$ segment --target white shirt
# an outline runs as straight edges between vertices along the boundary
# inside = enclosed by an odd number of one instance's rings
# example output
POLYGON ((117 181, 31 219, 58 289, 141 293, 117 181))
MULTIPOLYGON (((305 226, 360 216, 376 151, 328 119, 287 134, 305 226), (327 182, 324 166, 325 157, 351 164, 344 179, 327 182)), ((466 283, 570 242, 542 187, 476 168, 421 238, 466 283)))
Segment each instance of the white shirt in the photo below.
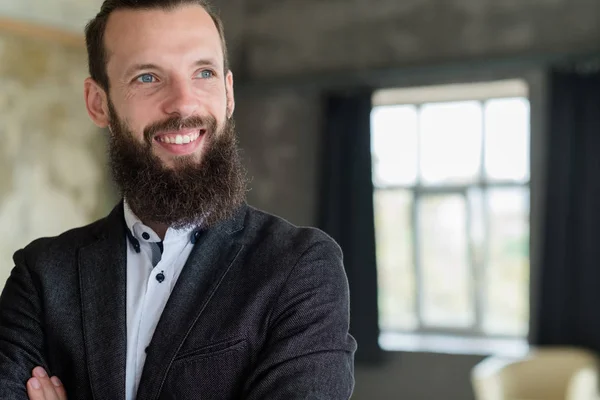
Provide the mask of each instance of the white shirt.
POLYGON ((138 252, 130 239, 126 237, 127 243, 127 342, 126 369, 126 400, 135 400, 146 356, 145 348, 149 345, 160 317, 176 282, 193 247, 192 239, 194 235, 194 229, 182 230, 176 230, 169 228, 162 243, 163 247, 162 254, 159 246, 160 238, 153 230, 142 223, 134 214, 125 201, 124 206, 125 222, 132 235, 139 243, 138 252))

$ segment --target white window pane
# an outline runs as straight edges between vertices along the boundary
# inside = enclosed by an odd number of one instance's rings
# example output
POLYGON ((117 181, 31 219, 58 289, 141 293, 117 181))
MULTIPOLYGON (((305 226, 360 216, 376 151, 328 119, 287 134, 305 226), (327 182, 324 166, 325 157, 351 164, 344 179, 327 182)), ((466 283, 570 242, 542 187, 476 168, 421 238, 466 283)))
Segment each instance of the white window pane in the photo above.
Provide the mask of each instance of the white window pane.
POLYGON ((487 333, 525 336, 528 331, 529 310, 528 306, 529 270, 529 188, 518 188, 490 189, 486 193, 489 223, 488 252, 488 262, 486 270, 486 299, 484 312, 483 329, 487 333))
POLYGON ((482 111, 480 102, 453 102, 445 103, 427 104, 423 106, 420 114, 421 164, 422 177, 425 184, 444 183, 466 183, 477 179, 480 172, 481 164, 482 129, 482 111))
POLYGON ((411 222, 412 208, 412 192, 403 190, 393 190, 388 191, 376 190, 374 196, 375 221, 377 252, 379 323, 381 331, 390 330, 414 330, 417 326, 417 320, 415 312, 415 301, 416 297, 414 272, 411 222))
POLYGON ((465 197, 459 195, 424 196, 419 203, 418 217, 419 251, 423 285, 422 300, 422 316, 424 324, 428 326, 441 327, 464 328, 471 326, 474 322, 474 305, 472 295, 470 270, 468 258, 465 197))
POLYGON ((512 98, 508 99, 497 99, 488 101, 485 105, 485 170, 488 179, 526 181, 529 177, 529 148, 530 122, 529 101, 524 98, 512 98))
POLYGON ((417 116, 416 107, 410 105, 406 106, 382 106, 373 108, 371 115, 371 130, 373 174, 373 181, 375 186, 398 185, 411 185, 415 183, 417 175, 417 116))

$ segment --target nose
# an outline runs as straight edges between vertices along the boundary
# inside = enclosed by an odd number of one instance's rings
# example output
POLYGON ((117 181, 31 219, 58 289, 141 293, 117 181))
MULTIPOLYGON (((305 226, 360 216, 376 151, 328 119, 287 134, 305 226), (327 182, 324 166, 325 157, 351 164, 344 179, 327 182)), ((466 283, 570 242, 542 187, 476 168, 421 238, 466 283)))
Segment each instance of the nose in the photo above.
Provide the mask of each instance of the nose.
POLYGON ((192 85, 192 82, 188 82, 179 80, 173 80, 169 86, 169 92, 164 103, 164 112, 170 115, 176 115, 184 119, 195 114, 199 106, 199 102, 197 97, 194 92, 192 85))

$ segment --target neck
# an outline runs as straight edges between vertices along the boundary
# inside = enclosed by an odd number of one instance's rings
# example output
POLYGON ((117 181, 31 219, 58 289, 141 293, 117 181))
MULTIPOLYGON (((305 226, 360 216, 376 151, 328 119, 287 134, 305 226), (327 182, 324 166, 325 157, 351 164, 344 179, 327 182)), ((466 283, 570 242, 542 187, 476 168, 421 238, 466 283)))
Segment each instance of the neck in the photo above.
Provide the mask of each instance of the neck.
POLYGON ((169 226, 165 224, 157 223, 150 221, 142 221, 145 225, 149 227, 159 236, 161 240, 164 240, 167 231, 169 227, 169 226))
POLYGON ((142 223, 150 228, 159 236, 161 240, 164 240, 167 231, 169 227, 167 224, 155 222, 150 220, 144 219, 141 218, 139 213, 137 213, 132 207, 131 209, 131 204, 127 202, 127 205, 130 210, 142 223))

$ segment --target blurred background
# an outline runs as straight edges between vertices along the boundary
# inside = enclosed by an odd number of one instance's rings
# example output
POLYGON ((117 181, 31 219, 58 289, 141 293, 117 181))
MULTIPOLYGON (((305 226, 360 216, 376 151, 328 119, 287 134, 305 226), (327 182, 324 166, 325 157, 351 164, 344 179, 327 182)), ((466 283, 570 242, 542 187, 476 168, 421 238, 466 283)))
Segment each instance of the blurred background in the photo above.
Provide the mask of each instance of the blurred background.
MULTIPOLYGON (((286 0, 225 0, 214 2, 224 19, 236 86, 236 119, 244 160, 252 180, 249 203, 300 225, 319 226, 342 245, 351 292, 351 331, 357 339, 355 399, 475 399, 542 398, 535 391, 550 390, 555 399, 596 399, 596 352, 600 350, 600 68, 600 0, 286 0), (525 362, 557 347, 567 351, 540 369, 525 362), (506 390, 506 369, 515 364, 524 366, 528 379, 512 377, 506 390), (588 363, 565 368, 577 348, 590 358, 588 363)), ((40 236, 53 235, 105 216, 118 199, 107 172, 105 133, 92 126, 83 104, 83 81, 88 74, 82 27, 99 9, 102 0, 0 0, 0 283, 9 276, 14 251, 40 236)))

